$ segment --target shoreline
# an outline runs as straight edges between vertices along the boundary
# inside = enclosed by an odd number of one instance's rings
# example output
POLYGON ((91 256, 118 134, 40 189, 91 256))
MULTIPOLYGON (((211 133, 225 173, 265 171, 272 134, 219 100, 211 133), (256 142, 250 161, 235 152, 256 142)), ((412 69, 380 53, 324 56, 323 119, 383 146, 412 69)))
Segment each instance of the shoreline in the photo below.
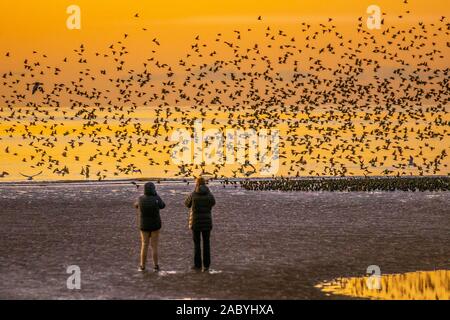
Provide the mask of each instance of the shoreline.
MULTIPOLYGON (((367 183, 383 181, 407 181, 413 179, 417 181, 422 180, 426 180, 434 182, 443 181, 450 186, 450 175, 435 175, 431 176, 347 176, 343 177, 339 176, 319 176, 289 177, 278 177, 266 178, 262 177, 248 178, 206 178, 211 182, 217 182, 225 184, 234 184, 238 183, 244 188, 248 190, 255 190, 259 185, 266 184, 270 184, 271 189, 266 190, 280 190, 280 186, 288 184, 294 185, 300 183, 319 184, 327 181, 342 182, 358 181, 367 183)), ((32 186, 47 185, 70 184, 83 184, 87 185, 106 184, 118 184, 136 182, 143 182, 168 183, 181 183, 194 182, 196 178, 172 178, 146 177, 144 178, 110 179, 102 180, 60 180, 4 181, 0 181, 0 186, 32 186)), ((301 191, 299 190, 289 190, 292 191, 301 191)))

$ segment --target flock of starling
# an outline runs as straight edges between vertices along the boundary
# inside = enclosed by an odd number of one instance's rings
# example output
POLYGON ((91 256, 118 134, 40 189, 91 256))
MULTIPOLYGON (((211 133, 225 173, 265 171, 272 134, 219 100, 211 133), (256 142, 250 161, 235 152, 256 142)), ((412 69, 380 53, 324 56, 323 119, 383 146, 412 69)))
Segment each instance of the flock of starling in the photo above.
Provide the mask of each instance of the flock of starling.
POLYGON ((278 190, 279 191, 301 191, 306 192, 310 191, 347 192, 363 192, 386 191, 402 191, 406 192, 427 191, 450 191, 450 177, 410 177, 354 177, 342 179, 330 178, 307 178, 297 179, 283 178, 267 180, 251 180, 241 181, 241 187, 247 190, 260 191, 278 190))
MULTIPOLYGON (((194 36, 192 45, 183 52, 181 47, 177 63, 165 62, 157 53, 164 43, 155 36, 148 36, 148 56, 136 62, 126 44, 134 33, 127 34, 112 43, 102 52, 91 52, 82 44, 58 63, 43 53, 35 51, 23 62, 22 67, 0 73, 2 88, 0 92, 0 151, 13 157, 28 174, 20 173, 30 180, 44 171, 47 176, 62 177, 75 174, 84 179, 108 179, 116 177, 143 177, 150 167, 160 168, 162 176, 187 178, 199 174, 207 174, 218 179, 258 176, 258 169, 247 162, 229 169, 226 163, 172 165, 170 156, 174 146, 169 134, 178 127, 192 130, 195 120, 202 120, 205 128, 212 127, 220 129, 280 129, 279 159, 281 175, 290 177, 372 175, 400 176, 405 175, 448 175, 449 125, 448 109, 449 93, 449 70, 446 59, 450 45, 448 39, 450 24, 444 16, 431 23, 422 23, 390 25, 383 21, 382 30, 368 30, 362 17, 356 18, 351 35, 341 32, 331 18, 317 25, 299 21, 293 33, 265 24, 264 17, 255 17, 255 28, 234 29, 217 34, 214 40, 202 40, 202 35, 194 36)), ((4 69, 14 57, 14 52, 7 52, 1 60, 4 69)), ((0 179, 12 173, 0 169, 0 179)), ((151 33, 148 29, 140 27, 139 32, 151 33)), ((141 17, 137 13, 133 18, 138 22, 141 17)))

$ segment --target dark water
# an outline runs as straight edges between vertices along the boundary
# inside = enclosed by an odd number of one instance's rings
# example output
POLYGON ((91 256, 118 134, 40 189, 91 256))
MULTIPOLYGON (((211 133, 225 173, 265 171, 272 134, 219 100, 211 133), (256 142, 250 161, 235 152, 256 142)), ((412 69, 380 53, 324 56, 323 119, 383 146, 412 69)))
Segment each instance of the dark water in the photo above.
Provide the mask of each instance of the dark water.
POLYGON ((62 184, 43 186, 0 186, 0 298, 53 299, 166 298, 285 299, 336 298, 326 296, 313 286, 319 282, 342 276, 364 276, 367 266, 379 265, 383 274, 421 270, 448 269, 450 259, 450 193, 406 193, 402 192, 350 193, 307 193, 255 192, 232 188, 224 189, 218 185, 210 186, 218 201, 214 211, 214 227, 212 235, 212 273, 198 273, 191 271, 192 247, 191 235, 187 227, 187 211, 183 206, 183 200, 192 187, 177 183, 163 184, 156 186, 168 206, 162 211, 163 227, 161 238, 161 273, 138 273, 139 237, 136 225, 137 217, 132 205, 139 192, 128 183, 100 184, 62 184), (81 290, 69 290, 66 286, 68 264, 81 267, 81 290))

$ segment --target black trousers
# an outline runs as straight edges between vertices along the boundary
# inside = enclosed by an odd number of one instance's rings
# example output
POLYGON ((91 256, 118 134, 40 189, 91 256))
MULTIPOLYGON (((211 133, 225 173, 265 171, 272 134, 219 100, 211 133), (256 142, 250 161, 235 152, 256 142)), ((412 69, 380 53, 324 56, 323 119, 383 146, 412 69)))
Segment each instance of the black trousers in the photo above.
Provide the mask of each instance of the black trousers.
POLYGON ((202 260, 204 268, 209 268, 211 259, 210 258, 210 231, 193 231, 194 249, 194 264, 196 268, 202 268, 202 260), (201 244, 201 240, 203 240, 203 257, 202 255, 201 244))

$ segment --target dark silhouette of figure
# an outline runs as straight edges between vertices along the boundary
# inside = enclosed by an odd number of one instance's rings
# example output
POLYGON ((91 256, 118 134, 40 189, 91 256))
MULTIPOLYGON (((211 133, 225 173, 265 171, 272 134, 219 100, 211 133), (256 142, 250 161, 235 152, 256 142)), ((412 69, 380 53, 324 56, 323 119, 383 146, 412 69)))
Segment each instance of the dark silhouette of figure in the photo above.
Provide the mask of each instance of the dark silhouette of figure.
POLYGON ((139 225, 141 233, 141 250, 139 271, 144 271, 145 269, 149 244, 150 241, 154 266, 154 271, 159 271, 158 256, 158 249, 159 235, 161 227, 160 209, 164 209, 165 204, 156 191, 155 186, 152 182, 147 182, 144 187, 144 195, 139 197, 138 201, 135 203, 135 207, 139 209, 139 225))
POLYGON ((215 204, 215 199, 206 184, 205 179, 200 177, 196 181, 196 186, 194 191, 185 199, 185 205, 190 208, 189 217, 189 228, 192 230, 194 243, 194 269, 201 270, 203 265, 203 270, 207 271, 209 268, 211 260, 210 255, 210 235, 212 228, 212 214, 211 212, 212 208, 215 204), (203 254, 202 256, 201 242, 203 242, 203 254))

